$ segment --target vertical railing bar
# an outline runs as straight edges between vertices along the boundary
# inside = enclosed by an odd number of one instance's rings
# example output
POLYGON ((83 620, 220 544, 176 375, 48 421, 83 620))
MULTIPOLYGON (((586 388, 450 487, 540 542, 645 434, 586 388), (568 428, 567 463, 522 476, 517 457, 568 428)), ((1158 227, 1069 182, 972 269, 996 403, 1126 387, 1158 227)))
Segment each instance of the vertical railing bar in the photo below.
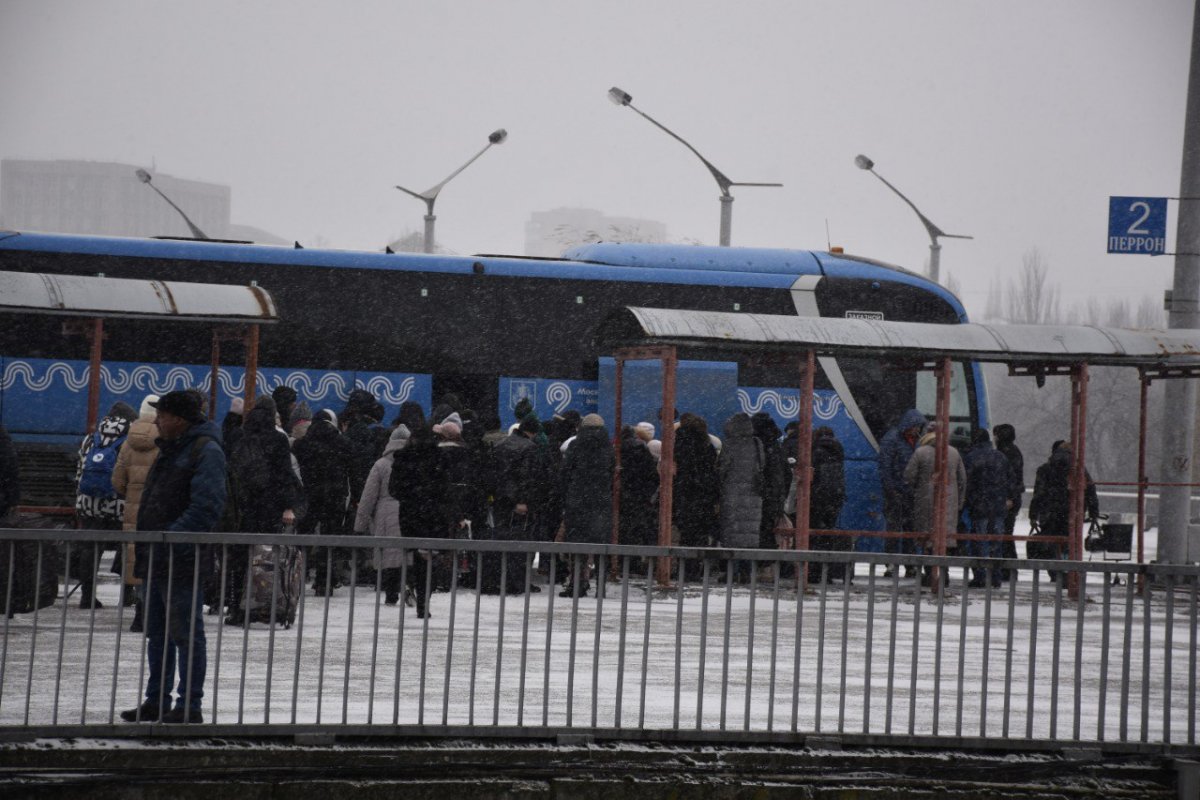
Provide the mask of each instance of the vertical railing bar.
MULTIPOLYGON (((146 576, 144 583, 144 596, 143 603, 144 627, 149 611, 154 571, 154 545, 148 545, 148 560, 146 576)), ((140 696, 141 688, 147 684, 146 674, 149 648, 147 636, 143 633, 141 639, 138 686, 140 696)), ((140 711, 141 703, 139 703, 135 721, 141 721, 140 711)), ((162 695, 160 690, 160 701, 162 695)))
POLYGON ((297 614, 295 626, 296 634, 295 654, 293 668, 293 680, 291 704, 291 723, 296 725, 298 712, 298 699, 300 680, 300 664, 304 626, 305 594, 304 590, 307 576, 307 561, 306 548, 297 548, 297 555, 301 577, 299 594, 297 600, 297 614))
POLYGON ((275 637, 276 611, 278 600, 281 547, 272 544, 271 551, 273 566, 272 570, 271 603, 268 616, 269 627, 268 636, 268 646, 264 696, 264 723, 269 723, 271 710, 274 647, 275 637))
POLYGON ((1105 741, 1105 729, 1110 640, 1111 604, 1111 574, 1105 571, 1103 580, 1102 605, 1101 656, 1100 664, 1097 711, 1097 741, 1105 741))
MULTIPOLYGON (((121 543, 118 551, 121 561, 121 571, 122 601, 118 607, 116 640, 114 644, 113 673, 113 682, 109 700, 108 724, 114 724, 115 718, 115 706, 118 676, 123 635, 124 606, 123 595, 130 578, 128 574, 128 559, 126 555, 126 544, 121 543)), ((2 657, 0 657, 0 687, 3 686, 3 674, 2 657)), ((87 722, 81 715, 81 724, 87 722)))
POLYGON ((550 703, 550 664, 551 666, 554 599, 556 594, 557 556, 554 552, 550 554, 549 579, 547 588, 548 602, 546 622, 545 656, 543 680, 543 706, 542 723, 543 727, 548 727, 548 719, 550 703))
MULTIPOLYGON (((52 724, 57 725, 63 656, 65 644, 65 627, 67 612, 67 607, 69 603, 70 573, 72 543, 69 539, 65 544, 63 601, 60 619, 60 624, 55 683, 52 711, 52 724)), ((92 598, 94 607, 95 593, 96 589, 93 583, 92 598)), ((35 594, 34 602, 35 606, 40 599, 35 594)), ((30 669, 32 670, 35 665, 31 660, 30 669)), ((93 571, 93 582, 96 575, 93 571)))
POLYGON ((648 657, 649 649, 653 580, 655 559, 646 559, 645 607, 645 613, 643 629, 643 638, 638 729, 645 729, 646 700, 648 673, 648 657))
POLYGON ((1032 579, 1032 591, 1030 607, 1030 627, 1029 648, 1026 684, 1027 682, 1026 739, 1033 739, 1034 712, 1035 706, 1035 688, 1034 677, 1036 665, 1036 657, 1038 637, 1038 612, 1040 601, 1040 570, 1034 568, 1032 579))
POLYGON ((372 651, 369 677, 367 725, 373 724, 374 712, 374 697, 376 684, 378 649, 380 634, 379 624, 381 612, 382 570, 380 566, 383 562, 382 553, 382 548, 376 546, 373 550, 373 560, 375 575, 375 598, 372 631, 372 651))
MULTIPOLYGON (((729 674, 730 639, 734 569, 734 559, 728 558, 725 566, 726 576, 726 589, 722 657, 721 699, 720 708, 719 729, 724 731, 726 727, 729 674)), ((679 639, 677 634, 676 646, 677 650, 677 664, 678 660, 679 639)), ((682 612, 682 596, 680 602, 680 616, 682 612)), ((677 665, 677 685, 679 671, 677 665)), ((682 585, 682 572, 679 580, 682 585)))
POLYGON ((872 676, 872 662, 874 638, 874 613, 875 599, 876 563, 872 561, 869 565, 867 592, 867 606, 866 633, 864 641, 864 653, 863 724, 862 733, 869 733, 870 725, 872 676))
POLYGON ((181 676, 185 677, 185 687, 183 712, 186 721, 191 709, 193 669, 196 656, 194 649, 196 636, 197 616, 203 613, 203 604, 196 602, 200 594, 200 585, 199 580, 201 559, 198 545, 193 545, 193 579, 192 588, 189 598, 189 603, 191 610, 189 623, 186 674, 183 663, 178 663, 177 655, 177 668, 181 676))
POLYGON ((1141 703, 1141 734, 1140 738, 1142 742, 1148 742, 1150 685, 1151 631, 1152 581, 1147 580, 1142 595, 1143 615, 1141 703))
POLYGON ((479 635, 479 628, 481 608, 483 560, 483 552, 478 550, 475 554, 476 558, 475 575, 476 579, 475 590, 475 604, 473 618, 473 628, 468 700, 468 724, 473 727, 475 723, 475 705, 479 635))
POLYGON ((1054 598, 1055 602, 1052 641, 1051 688, 1049 732, 1049 739, 1057 739, 1058 706, 1060 667, 1062 603, 1064 583, 1068 582, 1068 576, 1061 571, 1056 574, 1054 598))
MULTIPOLYGON (((8 565, 7 569, 4 611, 4 634, 3 639, 0 643, 0 708, 2 708, 4 679, 6 674, 8 645, 10 640, 9 634, 12 605, 12 594, 15 568, 14 564, 16 553, 15 549, 16 539, 9 539, 8 565)), ((117 681, 116 680, 117 669, 114 664, 114 677, 112 693, 113 701, 109 719, 110 725, 113 722, 117 681)))
POLYGON ((774 712, 776 688, 778 641, 781 562, 777 560, 773 562, 773 586, 770 665, 767 728, 768 732, 774 732, 774 712))
POLYGON ((992 596, 994 567, 989 565, 985 569, 984 617, 983 628, 982 655, 981 661, 980 726, 979 734, 980 738, 987 738, 987 706, 989 686, 989 663, 990 631, 992 611, 992 596))
POLYGON ((680 730, 680 714, 682 687, 681 663, 682 659, 682 633, 683 597, 686 557, 680 557, 677 561, 676 594, 677 602, 675 621, 675 650, 674 683, 673 730, 680 730))
POLYGON ((892 582, 891 613, 887 678, 887 685, 885 715, 885 734, 891 735, 892 729, 895 665, 899 587, 899 573, 901 569, 899 564, 891 564, 892 582))
POLYGON ((435 551, 431 549, 423 559, 425 575, 424 586, 420 589, 423 593, 420 605, 425 610, 422 619, 421 648, 419 677, 418 724, 423 726, 424 720, 428 652, 429 638, 429 621, 431 614, 430 606, 432 602, 432 579, 435 551))
POLYGON ((1082 696, 1082 667, 1083 653, 1084 611, 1087 604, 1086 583, 1088 572, 1080 569, 1078 576, 1078 589, 1075 639, 1073 701, 1073 733, 1072 738, 1077 741, 1081 738, 1082 696))
POLYGON ((751 560, 751 566, 749 616, 747 628, 747 650, 745 704, 743 730, 748 732, 750 729, 753 677, 753 662, 757 584, 759 565, 757 560, 751 560))
MULTIPOLYGON (((33 615, 31 627, 29 666, 27 678, 26 696, 24 714, 24 725, 29 726, 33 676, 36 660, 36 644, 39 618, 43 554, 44 543, 39 540, 37 551, 34 592, 33 615)), ((64 585, 64 604, 69 601, 66 596, 68 587, 64 585)))
MULTIPOLYGON (((240 606, 243 612, 242 635, 242 651, 238 703, 238 714, 237 721, 240 726, 244 721, 244 701, 246 685, 246 675, 248 663, 248 641, 250 626, 250 612, 251 584, 253 569, 253 555, 254 545, 247 543, 247 550, 245 574, 245 582, 240 606)), ((317 722, 320 722, 320 694, 323 677, 319 680, 318 693, 318 709, 317 722)), ((323 675, 323 659, 322 661, 322 677, 323 675)), ((322 655, 325 650, 322 646, 322 655)))
POLYGON ((446 664, 444 674, 442 721, 443 726, 448 726, 448 712, 450 696, 453 655, 454 630, 456 614, 456 606, 458 583, 458 572, 459 551, 451 551, 450 609, 449 607, 446 653, 446 664))
POLYGON ((1190 623, 1189 646, 1188 736, 1187 743, 1191 745, 1197 744, 1196 733, 1197 679, 1198 621, 1198 591, 1200 591, 1200 580, 1193 580, 1191 584, 1190 623))
POLYGON ((702 593, 701 602, 701 615, 699 631, 698 656, 698 674, 696 724, 696 730, 702 730, 703 710, 705 686, 706 652, 708 621, 708 607, 711 572, 711 561, 707 558, 701 560, 702 593))
POLYGON ((626 631, 630 574, 630 559, 629 555, 622 555, 621 560, 621 582, 622 586, 621 597, 620 622, 618 627, 619 635, 617 654, 618 659, 615 697, 614 720, 614 728, 618 729, 622 728, 622 705, 624 686, 626 631))
POLYGON ((966 633, 970 602, 970 581, 966 579, 966 568, 964 568, 964 580, 961 597, 957 671, 956 680, 956 712, 955 735, 961 737, 964 710, 965 692, 965 667, 966 633))
POLYGON ((1131 671, 1132 616, 1133 612, 1134 585, 1136 581, 1131 577, 1126 586, 1125 620, 1122 647, 1122 668, 1119 734, 1119 740, 1123 742, 1127 741, 1128 731, 1128 718, 1131 671))
POLYGON ((852 565, 843 561, 842 633, 841 638, 841 653, 838 722, 838 733, 845 733, 846 690, 848 666, 848 638, 849 616, 849 593, 850 581, 848 573, 852 565))
POLYGON ((1008 739, 1009 735, 1012 705, 1013 647, 1014 629, 1015 625, 1016 587, 1018 580, 1018 571, 1014 566, 1009 573, 1009 583, 1005 656, 1005 682, 1002 723, 1002 738, 1008 739))
MULTIPOLYGON (((84 673, 84 680, 82 692, 82 703, 80 720, 81 724, 86 724, 86 711, 90 680, 91 659, 95 626, 96 605, 93 601, 90 609, 88 634, 85 654, 84 673)), ((118 649, 124 605, 124 585, 122 581, 120 595, 117 605, 118 625, 117 623, 118 649)), ((99 542, 94 542, 93 546, 94 550, 93 573, 98 572, 100 559, 99 542)), ((123 545, 118 544, 117 556, 121 561, 123 574, 124 570, 123 545)))
POLYGON ((820 562, 820 571, 821 587, 819 601, 818 629, 819 633, 816 666, 816 681, 814 701, 814 729, 819 733, 822 729, 824 666, 824 660, 828 579, 828 562, 820 562))
MULTIPOLYGON (((569 645, 566 702, 566 727, 571 727, 573 722, 574 686, 578 616, 579 612, 580 578, 580 558, 578 554, 572 552, 571 558, 572 586, 571 590, 572 604, 569 645)), ((498 709, 499 693, 497 688, 496 702, 498 709)), ((499 683, 499 670, 497 676, 497 687, 499 683)))
MULTIPOLYGON (((162 666, 160 670, 160 694, 164 699, 162 711, 165 712, 170 703, 171 685, 174 675, 166 673, 167 659, 167 651, 171 644, 171 603, 174 575, 174 552, 173 545, 167 544, 168 566, 166 587, 167 591, 164 596, 164 638, 162 660, 162 666)), ((181 670, 181 666, 176 658, 176 668, 181 670)))
MULTIPOLYGON (((215 606, 218 610, 216 645, 213 674, 212 689, 212 704, 211 717, 214 724, 218 722, 219 695, 220 681, 220 669, 224 623, 224 603, 226 591, 228 556, 228 546, 225 542, 221 544, 219 594, 215 606)), ((145 597, 143 603, 143 619, 145 612, 145 597)))
POLYGON ((499 723, 504 638, 506 623, 507 578, 508 553, 501 550, 498 554, 500 561, 498 621, 496 652, 496 664, 494 688, 493 717, 493 725, 498 727, 499 723))
POLYGON ((400 588, 401 598, 397 605, 398 611, 398 626, 396 660, 394 675, 393 700, 393 726, 399 723, 400 683, 403 660, 403 651, 405 627, 405 612, 407 605, 404 599, 408 590, 408 574, 409 560, 413 557, 408 548, 402 547, 400 565, 400 588))
POLYGON ((598 717, 599 663, 603 608, 608 570, 605 563, 606 559, 598 555, 595 557, 596 563, 596 613, 592 670, 592 694, 591 727, 597 727, 598 717))
POLYGON ((1163 688, 1162 706, 1163 710, 1163 725, 1161 741, 1166 744, 1171 744, 1171 697, 1173 629, 1175 582, 1174 576, 1165 576, 1166 588, 1166 615, 1163 648, 1164 657, 1162 682, 1163 688))
POLYGON ((522 631, 518 693, 517 718, 517 727, 522 727, 524 723, 524 702, 525 698, 529 623, 529 617, 532 589, 533 553, 526 553, 522 625, 522 631))
POLYGON ((932 733, 935 737, 939 734, 940 726, 942 651, 944 636, 944 620, 945 580, 940 578, 941 569, 939 571, 939 580, 936 589, 937 599, 934 660, 933 693, 932 724, 932 733))
POLYGON ((794 733, 798 731, 799 694, 799 683, 801 656, 804 588, 806 581, 807 563, 799 563, 793 562, 796 592, 796 612, 793 657, 793 674, 791 720, 791 731, 794 733))
MULTIPOLYGON (((919 665, 919 651, 922 589, 921 583, 918 579, 914 584, 913 630, 912 639, 912 655, 910 677, 909 712, 909 720, 908 731, 910 736, 914 735, 915 729, 917 686, 917 676, 919 665)), ((942 570, 936 570, 940 581, 942 570)))
POLYGON ((345 726, 348 722, 348 704, 350 679, 352 664, 352 647, 354 630, 357 578, 357 548, 350 548, 350 584, 345 656, 341 723, 345 726))

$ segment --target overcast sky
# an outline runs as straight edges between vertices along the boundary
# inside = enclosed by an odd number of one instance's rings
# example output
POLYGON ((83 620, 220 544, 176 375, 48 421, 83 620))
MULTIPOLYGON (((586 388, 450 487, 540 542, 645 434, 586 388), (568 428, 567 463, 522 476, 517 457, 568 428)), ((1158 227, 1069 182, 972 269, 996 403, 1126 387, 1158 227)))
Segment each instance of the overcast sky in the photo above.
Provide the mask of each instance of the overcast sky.
MULTIPOLYGON (((1038 246, 1067 299, 1157 296, 1171 283, 1172 258, 1106 254, 1108 195, 1178 196, 1193 4, 1190 0, 986 0, 778 2, 280 2, 0 2, 0 158, 87 158, 156 166, 162 173, 231 185, 234 219, 302 242, 369 250, 422 225, 423 205, 391 187, 429 188, 484 145, 489 131, 505 126, 511 137, 448 185, 437 203, 439 242, 458 252, 523 252, 523 226, 532 211, 578 205, 665 222, 672 239, 717 243, 718 187, 694 156, 636 114, 604 99, 614 84, 633 94, 634 104, 683 136, 733 180, 783 182, 783 189, 734 189, 733 245, 825 249, 827 221, 833 245, 921 271, 928 256, 928 238, 913 212, 852 160, 862 151, 943 230, 976 238, 945 241, 941 267, 958 281, 969 310, 981 312, 990 280, 1019 270, 1023 251, 1038 246)), ((1177 204, 1170 203, 1168 249, 1173 249, 1177 204)))

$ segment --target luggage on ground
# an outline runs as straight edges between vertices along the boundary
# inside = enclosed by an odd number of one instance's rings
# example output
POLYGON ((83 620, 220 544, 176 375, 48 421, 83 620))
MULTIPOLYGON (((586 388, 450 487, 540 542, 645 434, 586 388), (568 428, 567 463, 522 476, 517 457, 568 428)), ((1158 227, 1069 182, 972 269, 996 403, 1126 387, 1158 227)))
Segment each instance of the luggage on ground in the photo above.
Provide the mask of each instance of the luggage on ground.
POLYGON ((270 623, 277 622, 288 628, 294 623, 304 584, 305 573, 304 556, 301 548, 283 545, 267 546, 255 546, 251 560, 250 594, 243 603, 243 609, 248 610, 250 622, 270 623))

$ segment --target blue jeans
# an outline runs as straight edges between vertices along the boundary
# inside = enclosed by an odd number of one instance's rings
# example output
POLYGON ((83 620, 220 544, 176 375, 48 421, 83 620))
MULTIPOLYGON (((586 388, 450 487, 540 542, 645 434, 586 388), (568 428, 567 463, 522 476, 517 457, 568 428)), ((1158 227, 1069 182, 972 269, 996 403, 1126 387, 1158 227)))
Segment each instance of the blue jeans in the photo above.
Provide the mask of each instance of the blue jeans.
MULTIPOLYGON (((978 534, 1003 535, 1005 531, 1005 513, 1001 512, 990 516, 978 516, 972 515, 972 532, 978 534)), ((1003 556, 1003 541, 990 541, 970 540, 968 548, 969 555, 977 557, 991 557, 998 558, 1003 556)), ((983 569, 973 569, 974 577, 981 579, 985 578, 983 569)), ((992 578, 993 582, 998 582, 999 578, 998 572, 994 571, 992 578)))
POLYGON ((155 575, 149 582, 144 610, 148 676, 145 695, 148 701, 158 702, 162 708, 171 708, 170 687, 178 664, 179 674, 175 707, 182 708, 190 701, 190 710, 200 711, 207 663, 202 590, 193 591, 191 572, 185 575, 173 575, 168 597, 167 577, 155 575))

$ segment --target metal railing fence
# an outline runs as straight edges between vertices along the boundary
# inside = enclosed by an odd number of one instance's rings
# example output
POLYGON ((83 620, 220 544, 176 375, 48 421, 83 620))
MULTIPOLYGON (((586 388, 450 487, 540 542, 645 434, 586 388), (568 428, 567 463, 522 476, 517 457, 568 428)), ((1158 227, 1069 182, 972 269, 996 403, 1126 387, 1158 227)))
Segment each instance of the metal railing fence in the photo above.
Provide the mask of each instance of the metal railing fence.
MULTIPOLYGON (((617 739, 789 740, 804 736, 839 736, 892 744, 929 740, 999 746, 1098 742, 1116 748, 1196 751, 1198 567, 829 552, 597 546, 548 543, 237 534, 121 533, 122 540, 159 545, 151 578, 202 593, 206 581, 227 596, 234 553, 261 563, 245 577, 245 593, 269 571, 270 610, 227 624, 197 605, 185 616, 190 637, 203 630, 208 669, 199 704, 205 723, 174 726, 145 721, 122 728, 136 735, 203 735, 282 731, 535 736, 576 731, 617 739), (386 551, 401 552, 400 585, 430 590, 429 615, 420 618, 405 601, 387 605, 387 574, 370 568, 386 551), (291 548, 307 549, 320 578, 287 606, 282 565, 291 548), (173 546, 208 546, 220 565, 210 577, 173 546), (950 583, 930 590, 904 571, 939 566, 950 583), (673 558, 672 585, 655 585, 655 560, 673 558), (1061 578, 1076 573, 1083 601, 1071 601, 1061 578), (588 560, 598 565, 587 588, 582 578, 588 560), (569 589, 552 580, 565 566, 569 589), (495 582, 513 593, 487 594, 495 582), (437 553, 431 564, 411 554, 437 553), (1004 570, 1014 579, 993 585, 1004 570)), ((122 731, 120 713, 145 699, 147 638, 127 631, 131 612, 120 604, 118 576, 96 583, 105 607, 76 607, 61 587, 73 585, 71 549, 96 565, 113 532, 0 529, 0 597, 6 610, 49 578, 46 561, 65 554, 50 605, 4 616, 0 661, 0 733, 56 734, 122 731)), ((188 685, 177 705, 195 705, 188 685)))

